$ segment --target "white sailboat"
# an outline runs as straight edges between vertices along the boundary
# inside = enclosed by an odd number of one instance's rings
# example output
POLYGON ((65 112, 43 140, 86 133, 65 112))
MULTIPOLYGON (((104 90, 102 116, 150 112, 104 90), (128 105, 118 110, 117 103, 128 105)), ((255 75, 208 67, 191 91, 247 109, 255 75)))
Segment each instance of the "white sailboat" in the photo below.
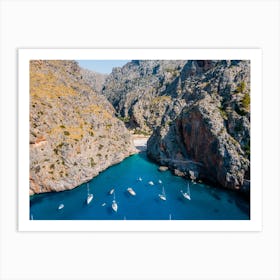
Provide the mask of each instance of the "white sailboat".
POLYGON ((91 202, 93 198, 93 194, 89 193, 89 183, 87 183, 87 191, 88 195, 87 193, 87 199, 86 200, 87 204, 91 204, 89 203, 91 202))
POLYGON ((152 186, 154 185, 153 181, 149 181, 148 184, 152 186))
POLYGON ((142 180, 142 178, 140 176, 137 180, 141 182, 142 180))
POLYGON ((166 196, 165 191, 163 186, 162 188, 162 192, 163 193, 159 194, 159 198, 162 200, 166 201, 166 196))
POLYGON ((115 199, 115 192, 114 194, 114 200, 112 202, 112 208, 116 213, 118 209, 118 205, 115 199))
POLYGON ((112 195, 114 192, 115 191, 114 188, 109 191, 109 195, 112 195))
POLYGON ((160 180, 157 181, 159 182, 157 183, 162 184, 162 181, 160 180))
POLYGON ((189 182, 188 184, 188 188, 187 192, 183 192, 183 190, 181 190, 181 192, 184 198, 190 200, 191 200, 190 190, 189 186, 189 182))
POLYGON ((133 196, 137 195, 136 194, 136 192, 131 188, 127 188, 127 191, 133 196))

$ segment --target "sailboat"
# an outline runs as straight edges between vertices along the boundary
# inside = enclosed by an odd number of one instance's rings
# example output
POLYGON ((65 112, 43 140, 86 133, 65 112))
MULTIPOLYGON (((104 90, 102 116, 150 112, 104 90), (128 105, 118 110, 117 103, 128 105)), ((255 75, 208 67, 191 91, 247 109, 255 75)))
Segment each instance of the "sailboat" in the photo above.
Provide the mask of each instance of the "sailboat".
POLYGON ((189 183, 188 184, 188 188, 187 192, 183 192, 183 190, 181 190, 181 192, 184 198, 190 200, 191 200, 190 192, 189 183))
POLYGON ((114 200, 112 202, 112 208, 116 213, 118 209, 117 201, 116 203, 115 196, 115 192, 114 195, 114 200))
POLYGON ((93 198, 93 194, 89 193, 89 183, 87 183, 87 194, 88 192, 87 197, 87 201, 86 199, 87 204, 91 204, 89 203, 91 202, 93 198))
POLYGON ((153 181, 149 181, 148 184, 152 186, 154 185, 153 181))
POLYGON ((162 200, 166 201, 166 195, 164 190, 164 186, 162 189, 162 193, 160 195, 159 193, 159 198, 162 200))

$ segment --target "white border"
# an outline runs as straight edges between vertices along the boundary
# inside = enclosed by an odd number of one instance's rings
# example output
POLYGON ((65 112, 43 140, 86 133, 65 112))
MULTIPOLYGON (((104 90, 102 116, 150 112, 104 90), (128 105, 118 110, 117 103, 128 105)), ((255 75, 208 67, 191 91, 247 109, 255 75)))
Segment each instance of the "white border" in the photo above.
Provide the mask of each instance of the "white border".
POLYGON ((262 94, 261 90, 262 86, 262 80, 261 49, 18 49, 19 108, 19 137, 18 142, 19 156, 18 165, 19 175, 18 222, 18 230, 21 231, 262 231, 262 202, 261 198, 262 188, 262 160, 261 156, 262 148, 262 130, 261 126, 262 120, 262 94), (220 60, 246 59, 251 61, 251 219, 246 221, 188 221, 128 221, 43 221, 29 220, 29 60, 35 60, 37 59, 62 59, 66 60, 101 59, 131 60, 132 59, 178 59, 182 60, 197 59, 220 60))

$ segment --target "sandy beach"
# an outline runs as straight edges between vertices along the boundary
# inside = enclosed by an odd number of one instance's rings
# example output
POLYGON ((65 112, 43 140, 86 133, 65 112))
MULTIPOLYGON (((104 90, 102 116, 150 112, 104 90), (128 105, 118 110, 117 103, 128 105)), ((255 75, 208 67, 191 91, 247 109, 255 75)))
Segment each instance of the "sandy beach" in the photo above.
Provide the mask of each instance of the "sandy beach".
POLYGON ((134 136, 133 137, 133 141, 135 146, 139 153, 140 152, 146 151, 147 147, 147 142, 149 138, 150 137, 136 135, 134 136))

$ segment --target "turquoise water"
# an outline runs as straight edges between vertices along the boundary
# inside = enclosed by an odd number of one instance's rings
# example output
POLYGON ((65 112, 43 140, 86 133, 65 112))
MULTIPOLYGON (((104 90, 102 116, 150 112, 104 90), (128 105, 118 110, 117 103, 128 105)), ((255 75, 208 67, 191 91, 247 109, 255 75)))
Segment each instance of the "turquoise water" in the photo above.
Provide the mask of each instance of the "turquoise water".
POLYGON ((148 160, 145 153, 141 153, 128 158, 119 164, 111 167, 89 182, 90 193, 94 195, 93 199, 90 204, 86 204, 87 192, 87 186, 84 184, 72 190, 56 193, 51 193, 36 195, 30 197, 30 218, 41 220, 113 220, 117 219, 138 220, 166 220, 170 219, 181 220, 243 220, 250 219, 250 211, 249 203, 235 193, 234 192, 199 183, 195 184, 183 178, 172 175, 170 171, 162 172, 158 171, 158 166, 148 160), (108 193, 113 187, 115 190, 115 198, 118 204, 118 211, 114 212, 111 207, 114 197, 108 193), (186 191, 188 182, 190 187, 191 200, 185 199, 180 192, 181 190, 186 191), (162 193, 162 186, 164 186, 167 200, 164 201, 159 198, 159 194, 162 193), (131 196, 127 191, 127 187, 132 187, 137 196, 131 196), (60 204, 64 205, 64 209, 58 210, 60 204), (152 186, 147 183, 152 180, 155 184, 152 186), (136 180, 141 177, 142 181, 136 180), (162 181, 161 185, 158 180, 162 181))

